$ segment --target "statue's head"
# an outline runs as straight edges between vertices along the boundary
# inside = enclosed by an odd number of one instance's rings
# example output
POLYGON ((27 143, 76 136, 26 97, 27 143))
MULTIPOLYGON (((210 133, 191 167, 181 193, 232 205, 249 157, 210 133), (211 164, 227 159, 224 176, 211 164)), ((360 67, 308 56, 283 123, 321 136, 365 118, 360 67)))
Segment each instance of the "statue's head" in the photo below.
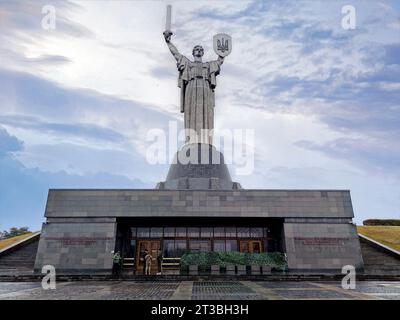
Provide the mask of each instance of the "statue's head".
POLYGON ((197 45, 193 48, 192 53, 192 55, 195 57, 202 57, 204 54, 204 50, 202 46, 201 45, 197 45))

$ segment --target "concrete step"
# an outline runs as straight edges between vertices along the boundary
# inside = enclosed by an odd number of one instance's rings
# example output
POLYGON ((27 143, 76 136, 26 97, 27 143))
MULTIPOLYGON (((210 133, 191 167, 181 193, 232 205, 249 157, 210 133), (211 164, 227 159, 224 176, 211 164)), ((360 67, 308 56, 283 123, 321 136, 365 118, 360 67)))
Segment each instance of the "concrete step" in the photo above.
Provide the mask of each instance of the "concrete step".
POLYGON ((360 238, 360 242, 361 248, 364 264, 364 273, 366 274, 399 275, 400 277, 400 258, 395 255, 391 254, 386 250, 364 239, 360 238))
POLYGON ((23 242, 17 246, 9 249, 2 253, 0 257, 0 269, 2 273, 8 273, 14 271, 25 271, 33 270, 37 250, 39 242, 39 236, 38 236, 24 242, 23 242))

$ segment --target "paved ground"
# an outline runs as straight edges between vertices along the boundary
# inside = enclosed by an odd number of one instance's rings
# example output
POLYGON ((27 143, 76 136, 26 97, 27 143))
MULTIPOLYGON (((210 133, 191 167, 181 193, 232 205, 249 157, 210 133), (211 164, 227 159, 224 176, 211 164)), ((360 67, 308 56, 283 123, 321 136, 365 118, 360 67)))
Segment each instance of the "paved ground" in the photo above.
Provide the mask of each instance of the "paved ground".
POLYGON ((172 282, 104 281, 81 281, 79 282, 66 282, 58 283, 56 290, 42 290, 40 282, 0 282, 0 300, 19 299, 41 299, 104 300, 114 299, 123 300, 167 300, 182 299, 201 300, 205 299, 218 300, 230 299, 245 300, 254 300, 265 299, 269 300, 284 299, 391 299, 400 300, 400 282, 390 282, 358 281, 355 290, 342 290, 340 283, 332 282, 273 282, 251 281, 176 281, 172 282))

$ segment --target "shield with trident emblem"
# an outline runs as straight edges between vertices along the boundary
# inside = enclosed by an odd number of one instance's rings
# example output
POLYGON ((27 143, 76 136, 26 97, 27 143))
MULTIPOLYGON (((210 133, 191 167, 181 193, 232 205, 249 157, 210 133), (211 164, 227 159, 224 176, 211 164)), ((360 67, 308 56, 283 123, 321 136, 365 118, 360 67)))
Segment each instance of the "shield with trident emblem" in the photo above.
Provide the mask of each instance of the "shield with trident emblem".
POLYGON ((220 33, 213 36, 213 47, 216 54, 220 56, 224 57, 228 56, 231 52, 232 48, 232 40, 231 36, 228 35, 223 33, 220 33))

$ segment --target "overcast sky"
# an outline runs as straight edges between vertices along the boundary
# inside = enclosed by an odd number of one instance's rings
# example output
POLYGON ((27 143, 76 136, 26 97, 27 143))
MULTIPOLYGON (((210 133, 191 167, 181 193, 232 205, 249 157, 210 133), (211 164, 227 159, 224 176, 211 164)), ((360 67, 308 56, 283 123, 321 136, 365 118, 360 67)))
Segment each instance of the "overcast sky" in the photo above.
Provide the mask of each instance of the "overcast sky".
POLYGON ((166 4, 172 3, 172 40, 183 54, 190 56, 194 44, 201 44, 205 49, 205 61, 217 58, 212 49, 212 36, 223 31, 233 37, 233 52, 226 58, 217 81, 216 98, 216 129, 255 129, 255 168, 251 175, 237 175, 235 168, 231 167, 232 176, 246 189, 350 189, 357 223, 367 218, 400 218, 400 1, 394 1, 195 1, 8 1, 0 0, 0 231, 15 226, 28 226, 35 231, 41 228, 48 188, 153 188, 158 181, 164 180, 169 166, 148 164, 145 157, 149 143, 145 138, 149 128, 167 128, 169 120, 178 120, 182 126, 182 116, 179 112, 179 94, 176 65, 163 39, 166 4), (342 28, 342 7, 349 4, 356 8, 356 28, 348 31, 342 28), (48 3, 56 8, 56 30, 42 28, 42 9, 48 3))

